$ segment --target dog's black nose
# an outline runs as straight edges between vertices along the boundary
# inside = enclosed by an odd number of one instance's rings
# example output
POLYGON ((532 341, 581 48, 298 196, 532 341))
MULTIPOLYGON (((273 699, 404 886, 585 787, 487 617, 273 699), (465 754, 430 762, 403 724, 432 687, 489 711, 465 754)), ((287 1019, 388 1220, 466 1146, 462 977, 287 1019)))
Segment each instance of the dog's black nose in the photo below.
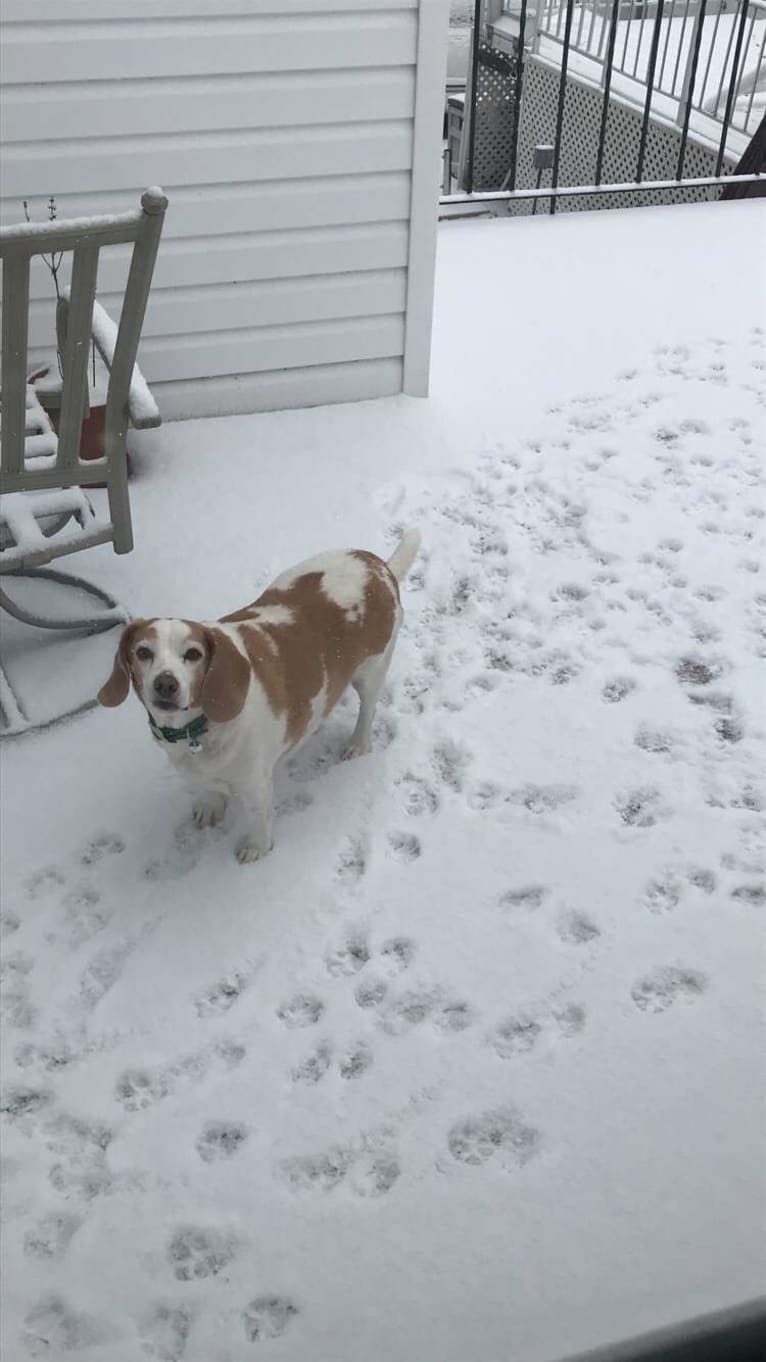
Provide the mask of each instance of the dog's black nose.
POLYGON ((154 690, 159 698, 166 701, 173 699, 177 694, 179 687, 178 681, 174 675, 168 671, 163 671, 156 676, 154 683, 154 690))

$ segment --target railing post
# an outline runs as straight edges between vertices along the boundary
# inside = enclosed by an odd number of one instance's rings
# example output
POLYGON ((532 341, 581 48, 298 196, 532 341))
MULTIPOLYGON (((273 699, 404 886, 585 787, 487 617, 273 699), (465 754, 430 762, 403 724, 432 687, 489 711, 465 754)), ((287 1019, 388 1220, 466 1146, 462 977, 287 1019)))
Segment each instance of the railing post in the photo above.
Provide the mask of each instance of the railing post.
POLYGON ((735 100, 736 91, 739 81, 740 61, 748 10, 749 0, 740 0, 741 6, 739 23, 736 30, 736 38, 728 93, 722 123, 722 129, 715 170, 716 176, 720 175, 725 155, 727 137, 735 100))
POLYGON ((682 180, 694 88, 697 73, 703 25, 706 15, 706 0, 699 0, 697 19, 693 33, 689 56, 689 62, 685 76, 682 101, 679 107, 681 134, 676 176, 678 181, 682 180))
POLYGON ((469 114, 468 137, 468 165, 466 181, 466 190, 469 195, 473 193, 474 185, 474 171, 477 103, 477 93, 479 62, 479 47, 481 36, 483 0, 475 0, 471 54, 469 114))
MULTIPOLYGON (((566 98, 568 65, 575 0, 566 0, 566 12, 561 59, 554 148, 554 156, 551 177, 551 185, 554 189, 558 187, 565 104, 566 98)), ((551 196, 549 214, 554 215, 556 211, 556 196, 551 196)))
POLYGON ((679 126, 683 126, 687 109, 691 110, 691 101, 693 97, 693 86, 695 81, 701 38, 701 30, 705 20, 706 4, 698 3, 693 32, 687 55, 681 92, 679 98, 675 121, 679 126))

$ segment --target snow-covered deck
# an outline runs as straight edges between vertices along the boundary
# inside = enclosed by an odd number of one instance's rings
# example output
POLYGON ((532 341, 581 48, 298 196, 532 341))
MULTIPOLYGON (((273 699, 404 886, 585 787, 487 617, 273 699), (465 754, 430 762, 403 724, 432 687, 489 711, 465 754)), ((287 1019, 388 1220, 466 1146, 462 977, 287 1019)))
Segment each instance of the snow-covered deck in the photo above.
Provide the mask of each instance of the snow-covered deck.
POLYGON ((336 759, 353 717, 350 702, 283 776, 274 855, 245 870, 232 857, 236 818, 220 833, 197 833, 136 702, 16 742, 3 752, 6 1357, 14 1359, 330 1362, 535 1362, 753 1296, 764 1283, 763 907, 764 407, 764 204, 745 203, 444 225, 440 243, 432 398, 174 425, 141 437, 133 500, 137 550, 126 559, 95 549, 81 568, 138 613, 213 617, 246 602, 277 569, 322 547, 352 544, 383 550, 409 521, 422 527, 425 549, 406 592, 407 617, 371 757, 346 765, 336 759))

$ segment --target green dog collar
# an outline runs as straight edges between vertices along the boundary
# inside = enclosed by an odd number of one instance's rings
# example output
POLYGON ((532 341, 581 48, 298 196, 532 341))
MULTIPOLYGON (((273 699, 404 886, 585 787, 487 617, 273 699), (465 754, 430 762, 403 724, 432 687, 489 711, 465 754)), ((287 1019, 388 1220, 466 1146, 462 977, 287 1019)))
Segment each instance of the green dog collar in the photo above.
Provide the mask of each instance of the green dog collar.
POLYGON ((205 715, 200 715, 185 726, 181 728, 162 727, 149 715, 150 728, 156 737, 170 743, 175 743, 187 741, 191 752, 195 753, 201 750, 200 738, 208 731, 208 721, 205 715))

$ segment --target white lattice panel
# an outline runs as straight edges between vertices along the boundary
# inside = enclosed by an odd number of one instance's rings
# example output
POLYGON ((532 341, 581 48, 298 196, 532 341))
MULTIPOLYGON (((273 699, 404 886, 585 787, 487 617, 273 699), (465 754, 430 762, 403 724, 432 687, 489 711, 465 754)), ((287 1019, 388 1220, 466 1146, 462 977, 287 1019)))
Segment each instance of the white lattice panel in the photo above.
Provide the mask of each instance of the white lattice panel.
MULTIPOLYGON (((602 91, 570 76, 567 81, 559 176, 561 186, 588 185, 594 183, 602 110, 602 91)), ((518 150, 517 188, 535 186, 536 178, 532 160, 534 146, 554 142, 559 88, 559 70, 541 59, 528 56, 525 61, 524 92, 518 150)), ((612 97, 609 107, 602 172, 602 183, 625 183, 634 180, 643 113, 612 97)), ((689 202, 718 197, 718 189, 683 188, 658 195, 639 191, 612 196, 594 195, 558 200, 557 212, 647 205, 662 202, 689 202)), ((675 178, 680 144, 680 130, 653 118, 649 125, 643 175, 646 180, 675 178)), ((688 137, 684 168, 685 179, 715 174, 716 152, 688 137)), ((523 214, 532 212, 532 202, 525 201, 512 205, 511 212, 523 214)), ((733 160, 724 160, 724 174, 734 170, 733 160)), ((537 207, 547 211, 548 200, 537 207)))

